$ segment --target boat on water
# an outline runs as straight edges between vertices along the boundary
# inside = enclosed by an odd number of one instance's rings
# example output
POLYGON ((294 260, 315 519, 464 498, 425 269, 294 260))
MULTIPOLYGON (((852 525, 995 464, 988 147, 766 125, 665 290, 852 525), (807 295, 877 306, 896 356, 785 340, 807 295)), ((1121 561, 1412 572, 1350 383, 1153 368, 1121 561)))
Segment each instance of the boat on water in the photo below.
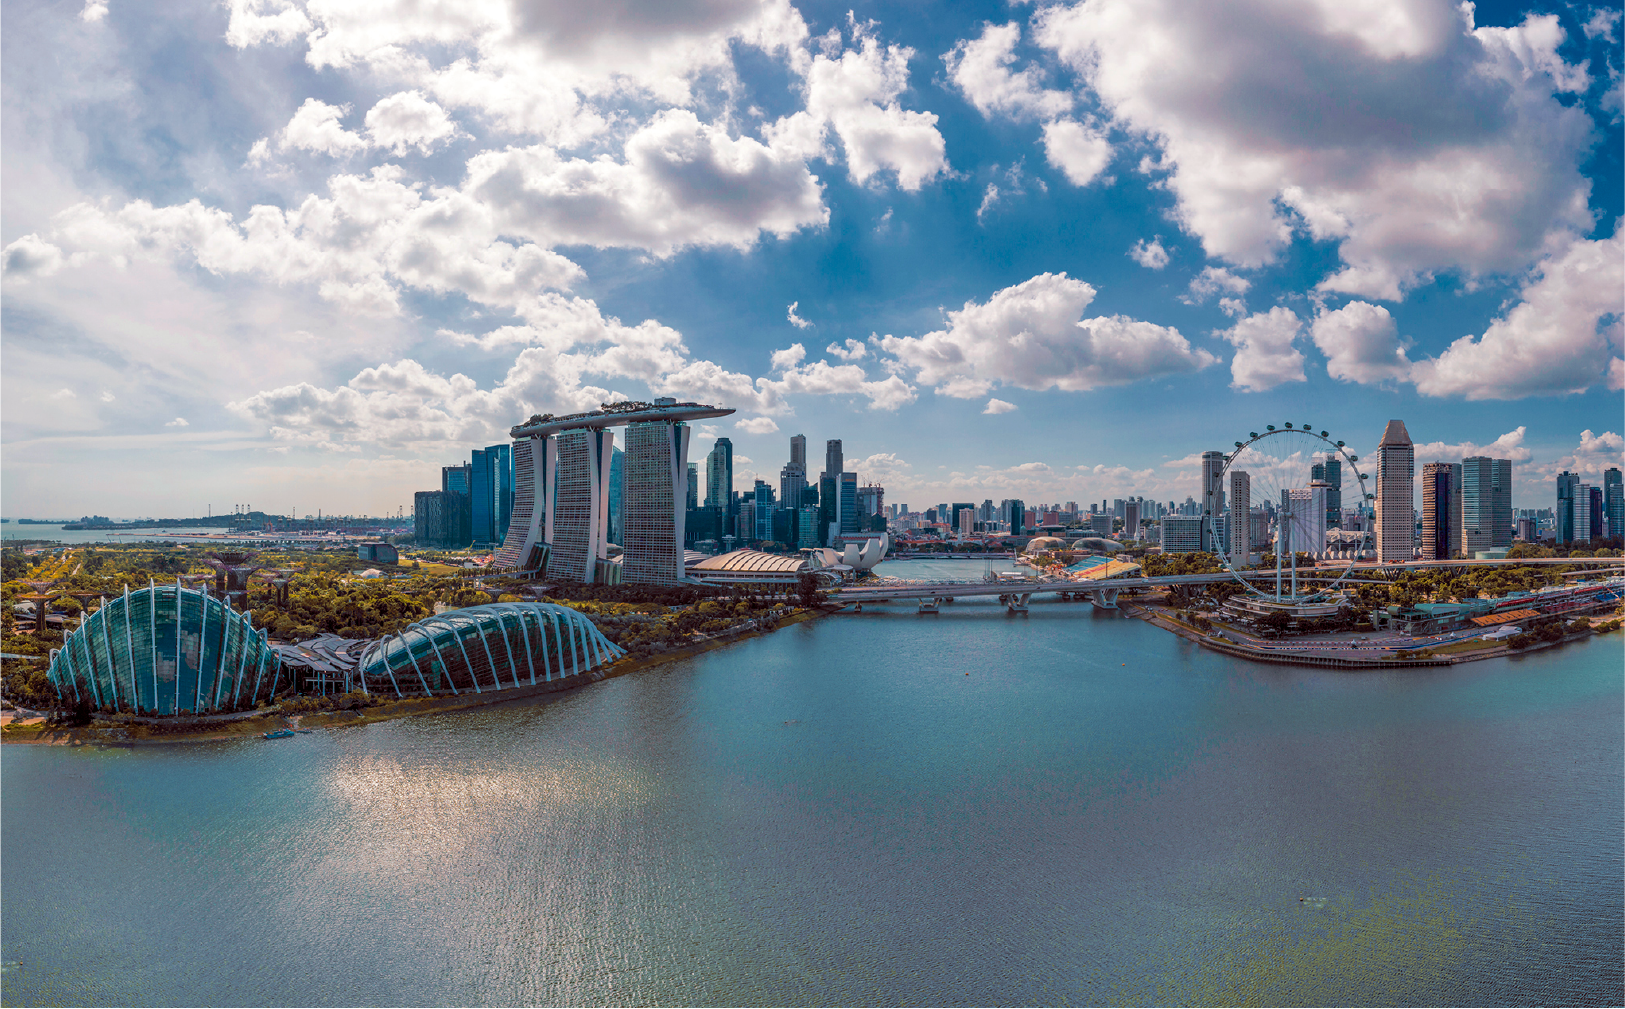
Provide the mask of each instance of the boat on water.
POLYGON ((268 732, 263 734, 263 738, 268 739, 275 739, 291 737, 296 734, 294 730, 285 728, 276 731, 268 732))

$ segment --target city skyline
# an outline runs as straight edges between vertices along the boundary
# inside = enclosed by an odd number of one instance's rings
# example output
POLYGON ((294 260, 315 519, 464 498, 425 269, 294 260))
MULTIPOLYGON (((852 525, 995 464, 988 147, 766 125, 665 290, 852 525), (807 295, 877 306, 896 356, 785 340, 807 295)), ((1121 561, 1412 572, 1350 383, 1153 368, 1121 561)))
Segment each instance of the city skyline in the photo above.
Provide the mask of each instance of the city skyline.
POLYGON ((14 5, 4 43, 4 514, 14 516, 187 514, 225 497, 274 512, 395 514, 444 462, 497 443, 525 416, 669 394, 738 408, 728 423, 694 425, 691 461, 731 439, 736 489, 778 484, 790 435, 846 441, 846 468, 898 500, 1201 498, 1202 456, 1269 422, 1314 423, 1372 459, 1386 421, 1404 418, 1421 465, 1483 455, 1512 461, 1514 508, 1548 507, 1559 471, 1595 484, 1623 458, 1619 12, 1602 4, 1550 12, 1516 4, 1389 3, 1358 24, 1306 4, 1297 17, 1245 0, 1220 20, 1187 3, 1060 5, 939 9, 751 2, 614 18, 510 21, 507 8, 415 18, 382 7, 367 19, 279 0, 147 10, 94 0, 79 9, 14 5), (1152 89, 1137 70, 1157 52, 1175 56, 1152 89), (1222 66, 1214 88, 1175 67, 1222 66))

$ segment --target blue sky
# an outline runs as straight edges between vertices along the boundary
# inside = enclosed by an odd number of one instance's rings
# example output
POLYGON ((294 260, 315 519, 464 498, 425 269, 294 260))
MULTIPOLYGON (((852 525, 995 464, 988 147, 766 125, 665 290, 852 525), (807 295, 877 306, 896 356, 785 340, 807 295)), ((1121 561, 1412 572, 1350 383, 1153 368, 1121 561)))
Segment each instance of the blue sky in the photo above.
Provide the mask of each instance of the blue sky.
POLYGON ((698 459, 716 434, 733 438, 741 482, 778 472, 792 434, 844 440, 848 462, 897 501, 1177 499, 1196 490, 1195 456, 1275 421, 1311 422, 1367 452, 1390 417, 1404 418, 1424 461, 1484 451, 1514 459, 1518 507, 1550 505, 1552 474, 1621 464, 1623 421, 1621 27, 1617 9, 1382 0, 1086 0, 1080 3, 791 4, 781 0, 424 2, 18 3, 4 10, 3 413, 0 506, 7 515, 189 514, 242 502, 270 511, 392 513, 452 462, 532 413, 590 408, 609 396, 675 395, 739 408, 694 441, 698 459))

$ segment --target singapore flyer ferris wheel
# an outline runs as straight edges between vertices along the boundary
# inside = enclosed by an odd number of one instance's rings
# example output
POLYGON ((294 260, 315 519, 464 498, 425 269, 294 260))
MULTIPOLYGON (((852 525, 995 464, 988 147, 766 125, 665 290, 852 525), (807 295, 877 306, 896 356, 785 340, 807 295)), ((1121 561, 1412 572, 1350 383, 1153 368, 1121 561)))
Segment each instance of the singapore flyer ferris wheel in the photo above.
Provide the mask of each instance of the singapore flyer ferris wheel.
POLYGON ((1304 603, 1327 594, 1347 577, 1358 559, 1370 546, 1367 476, 1359 467, 1359 457, 1325 431, 1316 432, 1308 426, 1288 423, 1252 433, 1224 458, 1222 468, 1204 467, 1204 478, 1214 482, 1203 494, 1212 502, 1205 517, 1215 550, 1225 567, 1250 594, 1275 603, 1304 603))

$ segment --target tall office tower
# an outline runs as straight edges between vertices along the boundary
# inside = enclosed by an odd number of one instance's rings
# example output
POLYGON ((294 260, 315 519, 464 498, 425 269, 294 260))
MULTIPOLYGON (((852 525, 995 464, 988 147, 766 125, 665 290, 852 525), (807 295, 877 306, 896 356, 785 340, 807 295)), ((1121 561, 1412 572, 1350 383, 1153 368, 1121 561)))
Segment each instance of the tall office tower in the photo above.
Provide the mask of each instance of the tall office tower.
POLYGON ((1460 549, 1461 527, 1456 517, 1460 512, 1461 468, 1459 464, 1434 462, 1424 464, 1422 480, 1422 539, 1420 544, 1421 560, 1448 560, 1460 549))
POLYGON ((1580 544, 1587 544, 1594 536, 1591 518, 1592 510, 1590 506, 1592 486, 1584 482, 1576 484, 1573 502, 1573 541, 1580 544))
POLYGON ((1326 545, 1325 504, 1326 482, 1322 481, 1311 481, 1309 488, 1282 489, 1281 494, 1282 517, 1278 549, 1282 556, 1301 553, 1316 557, 1324 555, 1326 545))
POLYGON ((778 502, 779 510, 787 515, 787 532, 791 543, 799 542, 802 535, 800 528, 801 512, 805 500, 810 499, 806 492, 808 485, 806 471, 806 440, 804 435, 794 435, 790 440, 790 460, 781 470, 778 502))
POLYGON ((757 540, 770 540, 774 538, 773 525, 776 509, 773 489, 764 481, 758 479, 754 481, 751 497, 753 505, 753 530, 749 538, 757 540))
POLYGON ((1594 540, 1606 536, 1607 524, 1604 491, 1602 487, 1591 485, 1590 490, 1590 526, 1594 540))
POLYGON ((1025 504, 1019 499, 1003 499, 999 507, 999 521, 1009 524, 1009 530, 1012 535, 1025 535, 1024 518, 1025 504))
POLYGON ((995 520, 995 508, 991 499, 984 499, 984 502, 977 508, 977 517, 979 521, 987 522, 995 520))
POLYGON ((1510 546, 1512 521, 1511 496, 1511 460, 1474 456, 1465 458, 1460 466, 1462 515, 1460 550, 1464 558, 1472 558, 1476 551, 1510 546))
POLYGON ((685 495, 689 467, 687 460, 690 428, 683 422, 651 421, 630 423, 626 429, 625 480, 623 510, 626 529, 623 547, 622 580, 628 583, 665 585, 681 582, 684 576, 683 550, 686 518, 685 495))
POLYGON ((471 503, 472 485, 472 464, 465 463, 461 465, 442 467, 442 492, 456 496, 455 513, 449 520, 450 537, 443 545, 459 548, 467 547, 472 539, 471 503))
POLYGON ((1125 517, 1125 499, 1113 499, 1112 510, 1114 519, 1122 519, 1125 517))
POLYGON ((414 499, 414 531, 417 545, 425 547, 443 547, 456 546, 462 512, 460 505, 466 499, 460 495, 439 491, 415 492, 414 499))
POLYGON ((706 506, 720 508, 725 520, 732 512, 733 463, 731 439, 719 437, 707 458, 707 479, 706 506))
POLYGON ((1396 419, 1388 422, 1378 448, 1378 461, 1376 479, 1376 546, 1378 562, 1407 562, 1412 561, 1415 545, 1414 482, 1414 446, 1402 421, 1396 419))
POLYGON ((1619 538, 1625 537, 1625 485, 1622 485, 1622 474, 1620 468, 1612 467, 1604 472, 1604 493, 1607 518, 1608 537, 1619 538))
POLYGON ((962 508, 957 513, 957 533, 962 540, 973 536, 975 523, 974 510, 969 508, 962 508))
POLYGON ((1564 470, 1556 478, 1555 543, 1562 544, 1573 542, 1575 538, 1575 500, 1579 479, 1577 475, 1564 470))
POLYGON ((1328 528, 1340 527, 1342 506, 1341 489, 1341 462, 1336 454, 1328 454, 1322 468, 1324 474, 1322 478, 1327 485, 1326 501, 1327 517, 1326 523, 1328 528))
POLYGON ((1204 532, 1202 542, 1202 551, 1219 552, 1221 544, 1213 542, 1210 525, 1225 510, 1224 491, 1220 479, 1226 460, 1225 453, 1218 451, 1206 451, 1201 456, 1201 486, 1203 501, 1204 532))
POLYGON ((738 539, 743 543, 747 543, 755 538, 755 505, 752 495, 747 494, 735 505, 736 523, 738 539))
POLYGON ((473 451, 470 466, 470 509, 472 541, 479 546, 500 544, 506 536, 513 506, 513 474, 511 445, 497 445, 473 451))
POLYGON ((489 544, 494 522, 492 476, 492 469, 488 464, 486 450, 474 450, 471 455, 471 482, 470 505, 472 546, 479 548, 489 544))
POLYGON ((687 509, 696 509, 699 505, 699 487, 698 468, 696 463, 690 462, 687 466, 687 484, 685 501, 687 509))
POLYGON ((1139 539, 1139 530, 1142 519, 1141 510, 1141 501, 1132 498, 1125 501, 1122 537, 1125 542, 1139 539))
POLYGON ((512 445, 502 444, 486 448, 488 459, 493 459, 495 514, 493 545, 501 544, 505 539, 510 525, 515 498, 515 486, 512 445))
POLYGON ((1246 564, 1251 551, 1250 524, 1247 519, 1250 509, 1250 476, 1246 471, 1232 470, 1230 474, 1229 511, 1231 518, 1229 525, 1229 554, 1233 564, 1246 564))
POLYGON ((798 434, 791 437, 790 442, 790 464, 800 468, 802 472, 806 473, 806 436, 798 434))
POLYGON ((854 534, 860 531, 859 515, 857 503, 857 474, 853 472, 841 472, 838 491, 839 499, 839 530, 842 535, 854 534))
POLYGON ((831 439, 826 442, 826 454, 824 474, 834 479, 839 479, 839 475, 844 471, 844 459, 841 439, 831 439))
POLYGON ((796 525, 797 536, 795 546, 799 548, 818 547, 818 507, 811 505, 804 505, 799 509, 796 525))

